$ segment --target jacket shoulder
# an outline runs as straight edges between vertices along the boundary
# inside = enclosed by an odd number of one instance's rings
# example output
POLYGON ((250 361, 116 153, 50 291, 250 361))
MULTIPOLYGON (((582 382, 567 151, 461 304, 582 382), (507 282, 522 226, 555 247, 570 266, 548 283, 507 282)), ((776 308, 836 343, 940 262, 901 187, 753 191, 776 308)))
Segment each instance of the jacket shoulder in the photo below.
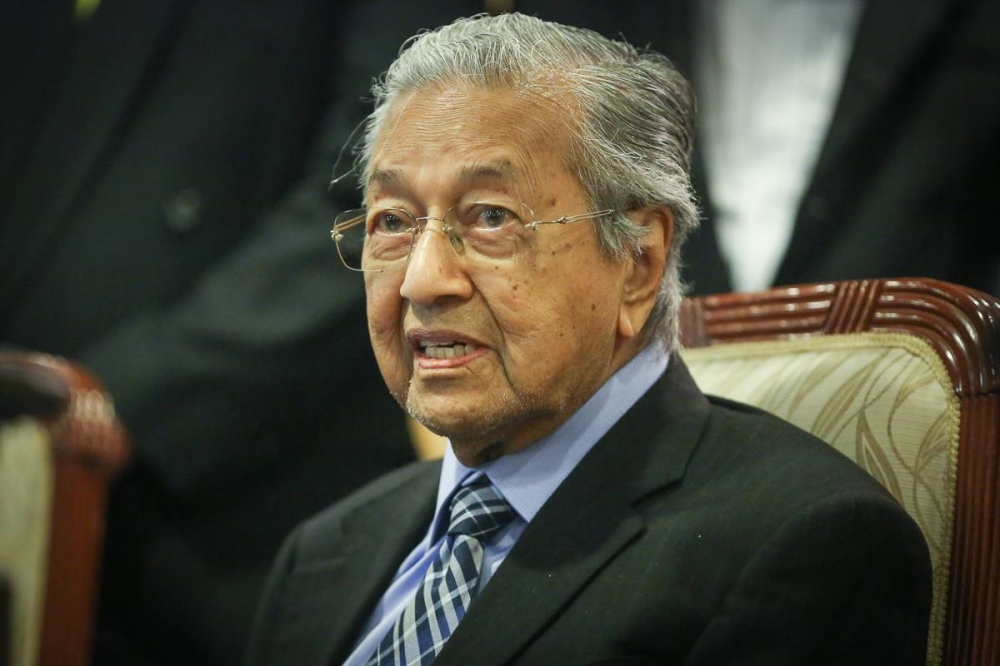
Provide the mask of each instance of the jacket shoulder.
POLYGON ((384 521, 389 517, 398 515, 402 507, 412 507, 416 504, 427 504, 433 508, 441 466, 440 461, 419 461, 400 468, 378 478, 317 514, 301 523, 289 539, 295 541, 299 561, 306 560, 316 557, 325 557, 332 543, 339 541, 344 534, 344 521, 356 516, 363 520, 384 521))
POLYGON ((873 476, 832 445, 807 431, 771 413, 755 407, 715 396, 707 396, 710 404, 710 418, 698 454, 707 460, 727 461, 724 467, 745 478, 754 478, 784 489, 782 496, 797 489, 806 498, 846 492, 856 492, 888 498, 891 494, 873 476))

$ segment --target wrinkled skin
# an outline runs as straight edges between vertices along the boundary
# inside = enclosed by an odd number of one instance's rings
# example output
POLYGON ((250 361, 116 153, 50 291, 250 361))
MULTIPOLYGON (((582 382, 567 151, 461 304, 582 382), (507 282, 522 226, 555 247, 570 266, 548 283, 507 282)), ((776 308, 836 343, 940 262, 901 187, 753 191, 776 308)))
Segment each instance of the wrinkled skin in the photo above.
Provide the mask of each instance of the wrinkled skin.
MULTIPOLYGON (((470 467, 524 448, 556 429, 639 349, 638 334, 652 307, 670 237, 670 213, 662 207, 630 214, 649 227, 645 251, 633 260, 610 260, 600 251, 593 222, 544 226, 529 234, 522 248, 513 259, 470 262, 457 254, 435 220, 417 238, 407 265, 394 271, 366 274, 369 328, 379 365, 391 392, 409 413, 432 430, 448 437, 459 460, 470 467), (455 343, 452 357, 430 356, 424 347, 455 343)), ((376 142, 366 188, 366 204, 371 207, 401 207, 416 215, 442 216, 451 206, 466 202, 526 203, 540 220, 590 211, 580 180, 567 168, 568 130, 565 111, 554 102, 507 89, 487 90, 451 86, 409 94, 395 103, 376 142)))

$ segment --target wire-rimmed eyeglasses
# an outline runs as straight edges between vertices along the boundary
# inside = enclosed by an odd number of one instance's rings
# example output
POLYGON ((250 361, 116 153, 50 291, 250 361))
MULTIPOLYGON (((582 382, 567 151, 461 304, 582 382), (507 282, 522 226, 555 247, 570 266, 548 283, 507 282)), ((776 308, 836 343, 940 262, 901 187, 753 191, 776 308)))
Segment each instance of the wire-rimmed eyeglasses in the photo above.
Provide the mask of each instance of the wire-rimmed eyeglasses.
POLYGON ((486 259, 501 261, 513 258, 524 248, 528 232, 537 231, 541 225, 566 224, 608 216, 619 211, 610 209, 559 217, 551 220, 538 220, 528 205, 520 204, 514 207, 483 202, 454 205, 442 217, 416 216, 402 208, 368 208, 345 211, 337 215, 331 234, 343 263, 349 269, 362 272, 382 272, 406 266, 417 237, 431 221, 442 222, 441 232, 446 235, 456 253, 471 260, 486 259))

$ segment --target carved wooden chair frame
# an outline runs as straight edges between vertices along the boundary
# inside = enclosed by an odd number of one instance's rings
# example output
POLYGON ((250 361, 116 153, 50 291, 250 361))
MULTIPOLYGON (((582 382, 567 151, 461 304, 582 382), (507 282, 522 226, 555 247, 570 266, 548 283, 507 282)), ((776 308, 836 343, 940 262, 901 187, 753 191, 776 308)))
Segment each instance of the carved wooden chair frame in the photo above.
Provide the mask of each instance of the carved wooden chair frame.
POLYGON ((25 352, 3 351, 0 355, 0 418, 30 415, 44 425, 52 448, 53 488, 44 606, 38 655, 38 666, 85 666, 89 660, 100 556, 104 530, 106 488, 109 479, 125 462, 130 451, 126 431, 115 417, 111 401, 96 378, 79 365, 57 357, 25 352))

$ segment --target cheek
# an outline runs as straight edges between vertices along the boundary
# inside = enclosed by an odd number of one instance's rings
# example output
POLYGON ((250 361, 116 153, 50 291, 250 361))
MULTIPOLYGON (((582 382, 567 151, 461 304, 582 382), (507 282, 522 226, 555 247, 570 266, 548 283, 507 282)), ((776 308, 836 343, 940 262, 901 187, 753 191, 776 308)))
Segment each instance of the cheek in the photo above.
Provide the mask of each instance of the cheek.
POLYGON ((394 325, 398 326, 400 320, 402 299, 399 293, 399 284, 397 280, 389 282, 375 278, 370 278, 366 285, 366 303, 369 326, 372 329, 389 327, 394 325))
POLYGON ((595 327, 613 329, 613 323, 604 326, 609 306, 604 292, 594 289, 589 279, 582 275, 571 275, 539 268, 528 281, 507 277, 498 280, 495 289, 485 288, 484 293, 493 294, 488 300, 490 309, 507 346, 507 353, 515 357, 521 354, 531 355, 535 362, 542 362, 537 355, 537 346, 545 347, 547 355, 556 353, 558 349, 587 348, 592 343, 589 339, 595 327))
POLYGON ((577 265, 578 270, 540 270, 538 283, 522 286, 517 292, 515 306, 532 315, 522 322, 529 332, 533 330, 547 344, 553 344, 569 353, 585 356, 593 354, 603 355, 603 350, 614 340, 620 299, 616 283, 616 275, 593 260, 577 265))
POLYGON ((367 290, 367 315, 369 332, 373 349, 385 374, 389 368, 387 364, 394 357, 398 363, 403 352, 401 326, 401 314, 402 301, 397 289, 381 286, 377 282, 369 283, 367 290))
POLYGON ((486 280, 481 280, 478 286, 497 328, 507 346, 529 339, 538 334, 540 329, 550 327, 552 319, 559 317, 558 313, 552 312, 551 294, 540 288, 542 275, 533 271, 530 279, 503 273, 487 276, 486 280))

